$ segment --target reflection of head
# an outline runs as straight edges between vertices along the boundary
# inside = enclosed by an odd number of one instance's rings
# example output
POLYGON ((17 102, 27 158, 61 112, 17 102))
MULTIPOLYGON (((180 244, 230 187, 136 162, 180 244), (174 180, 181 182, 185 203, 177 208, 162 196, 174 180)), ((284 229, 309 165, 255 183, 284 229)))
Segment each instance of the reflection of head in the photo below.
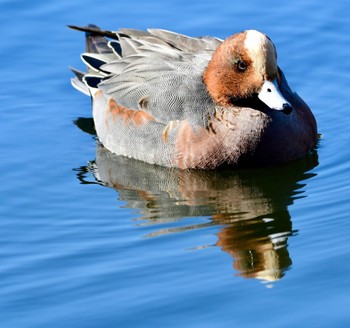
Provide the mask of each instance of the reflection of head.
POLYGON ((268 281, 274 281, 282 278, 286 269, 290 266, 291 262, 287 248, 287 239, 291 232, 291 221, 287 210, 277 214, 275 213, 273 218, 265 218, 259 217, 248 220, 233 222, 221 229, 218 235, 218 239, 217 246, 219 246, 226 252, 232 255, 234 259, 234 267, 239 273, 239 275, 249 278, 256 278, 268 281))
POLYGON ((304 186, 298 181, 305 180, 313 175, 305 172, 317 165, 317 155, 311 156, 305 160, 279 167, 255 170, 187 171, 154 166, 141 162, 113 155, 101 147, 97 147, 97 156, 93 171, 99 183, 118 190, 119 199, 127 202, 127 206, 138 209, 142 219, 149 224, 163 223, 163 229, 152 232, 149 236, 185 231, 216 225, 223 226, 218 233, 217 246, 234 257, 234 269, 243 277, 263 279, 269 281, 281 278, 291 263, 287 248, 287 238, 292 234, 291 221, 287 208, 296 199, 300 197, 298 189, 304 186), (210 217, 211 221, 198 220, 202 223, 186 226, 186 217, 210 217), (173 229, 173 225, 167 226, 166 222, 171 222, 181 219, 184 225, 173 229))

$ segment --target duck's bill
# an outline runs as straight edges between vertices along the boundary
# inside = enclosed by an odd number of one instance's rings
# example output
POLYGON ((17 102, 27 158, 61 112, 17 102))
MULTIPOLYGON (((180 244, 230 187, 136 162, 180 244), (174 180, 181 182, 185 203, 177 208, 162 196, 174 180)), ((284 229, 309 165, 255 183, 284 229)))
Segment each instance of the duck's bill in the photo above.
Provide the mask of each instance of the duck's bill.
POLYGON ((284 98, 280 91, 276 80, 272 81, 273 82, 266 80, 263 85, 258 95, 258 98, 267 105, 270 109, 281 111, 286 114, 290 114, 292 112, 293 108, 291 104, 284 98))

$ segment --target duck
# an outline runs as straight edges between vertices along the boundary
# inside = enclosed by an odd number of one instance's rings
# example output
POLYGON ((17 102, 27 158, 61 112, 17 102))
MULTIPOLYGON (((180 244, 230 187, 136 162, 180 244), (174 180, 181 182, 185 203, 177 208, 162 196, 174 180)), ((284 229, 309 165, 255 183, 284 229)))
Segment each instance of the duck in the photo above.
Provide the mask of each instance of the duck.
POLYGON ((156 165, 181 169, 216 169, 222 167, 255 167, 275 165, 303 158, 315 149, 318 137, 316 120, 310 108, 299 95, 291 90, 283 73, 277 63, 277 53, 275 45, 267 35, 257 30, 244 30, 223 40, 215 37, 192 37, 162 29, 139 30, 126 28, 115 31, 103 30, 91 24, 85 27, 70 25, 70 28, 85 32, 86 51, 80 57, 87 67, 86 72, 71 68, 75 75, 71 80, 73 87, 92 98, 92 115, 98 141, 112 153, 156 165))

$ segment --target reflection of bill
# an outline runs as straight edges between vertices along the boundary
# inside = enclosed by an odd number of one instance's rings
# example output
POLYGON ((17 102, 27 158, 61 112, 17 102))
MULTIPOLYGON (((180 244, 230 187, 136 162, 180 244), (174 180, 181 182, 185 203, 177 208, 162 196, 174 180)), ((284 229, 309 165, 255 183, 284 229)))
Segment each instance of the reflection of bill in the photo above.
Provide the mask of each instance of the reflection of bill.
POLYGON ((92 166, 97 183, 116 189, 119 194, 119 199, 127 202, 127 206, 137 209, 141 215, 140 219, 150 224, 156 224, 177 221, 185 222, 187 217, 211 217, 208 221, 199 220, 198 224, 173 228, 165 228, 152 232, 148 237, 216 225, 223 226, 219 228, 217 246, 234 257, 234 267, 241 276, 272 281, 281 278, 291 263, 287 248, 287 239, 292 233, 292 223, 287 207, 296 199, 301 197, 299 189, 305 185, 299 182, 314 176, 306 172, 317 165, 317 154, 313 154, 303 160, 280 167, 244 170, 189 171, 165 168, 113 155, 109 151, 98 145, 96 161, 92 166))

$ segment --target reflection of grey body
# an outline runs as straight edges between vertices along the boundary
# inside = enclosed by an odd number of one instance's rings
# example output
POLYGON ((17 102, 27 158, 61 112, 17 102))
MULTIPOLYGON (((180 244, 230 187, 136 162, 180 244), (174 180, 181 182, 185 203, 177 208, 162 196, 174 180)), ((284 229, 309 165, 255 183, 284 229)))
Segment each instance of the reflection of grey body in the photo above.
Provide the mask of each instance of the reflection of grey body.
POLYGON ((93 167, 95 178, 100 184, 116 189, 120 200, 126 201, 129 207, 139 209, 142 219, 151 224, 164 223, 184 219, 184 225, 175 229, 164 229, 153 232, 151 236, 200 228, 210 225, 223 225, 218 234, 217 246, 234 257, 235 261, 234 266, 242 276, 260 278, 266 280, 275 280, 280 278, 291 263, 287 248, 287 237, 292 234, 292 222, 287 207, 300 197, 298 189, 304 186, 299 181, 311 178, 312 174, 305 173, 317 164, 316 154, 303 160, 282 167, 254 170, 192 171, 165 168, 111 154, 108 150, 98 144, 96 161, 93 167), (186 226, 185 217, 210 217, 209 222, 186 226))

